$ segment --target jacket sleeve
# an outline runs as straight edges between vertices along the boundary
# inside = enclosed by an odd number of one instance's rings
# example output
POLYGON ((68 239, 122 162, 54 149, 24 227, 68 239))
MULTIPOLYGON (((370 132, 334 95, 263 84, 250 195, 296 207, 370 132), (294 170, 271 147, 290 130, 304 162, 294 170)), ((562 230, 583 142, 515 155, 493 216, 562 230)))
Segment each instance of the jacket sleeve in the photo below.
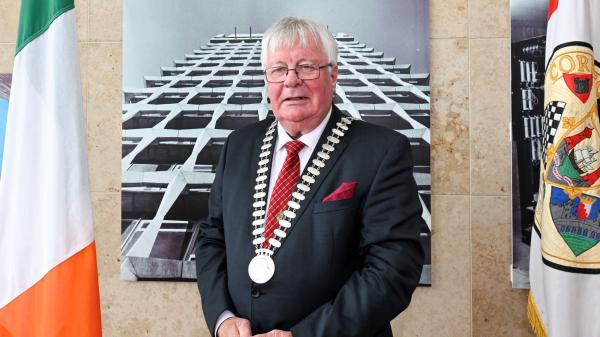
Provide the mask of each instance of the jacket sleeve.
POLYGON ((227 283, 227 271, 223 219, 222 197, 223 187, 223 174, 226 163, 228 139, 221 153, 209 199, 208 210, 208 216, 205 220, 200 222, 200 233, 196 253, 197 284, 199 289, 205 319, 212 336, 216 336, 215 326, 219 315, 226 310, 233 311, 232 301, 229 294, 227 283))
POLYGON ((424 252, 419 240, 419 231, 423 221, 421 217, 422 209, 413 175, 413 168, 409 142, 404 135, 399 136, 382 159, 362 208, 359 248, 363 264, 346 281, 332 300, 319 307, 290 329, 294 337, 332 337, 369 336, 382 329, 396 316, 408 306, 413 292, 418 284, 424 260, 424 252))

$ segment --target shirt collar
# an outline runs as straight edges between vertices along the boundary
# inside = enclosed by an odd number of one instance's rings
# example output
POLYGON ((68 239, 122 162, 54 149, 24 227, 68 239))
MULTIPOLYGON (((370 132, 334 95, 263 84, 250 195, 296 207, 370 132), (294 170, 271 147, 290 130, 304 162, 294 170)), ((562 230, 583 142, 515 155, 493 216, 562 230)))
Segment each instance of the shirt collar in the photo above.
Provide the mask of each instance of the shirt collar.
MULTIPOLYGON (((332 108, 331 110, 331 106, 329 110, 325 117, 318 126, 306 134, 303 135, 296 140, 299 140, 312 150, 316 148, 318 141, 324 130, 331 116, 332 108)), ((278 137, 275 150, 276 152, 280 151, 283 146, 289 141, 295 140, 290 137, 280 123, 278 121, 277 126, 278 137)))

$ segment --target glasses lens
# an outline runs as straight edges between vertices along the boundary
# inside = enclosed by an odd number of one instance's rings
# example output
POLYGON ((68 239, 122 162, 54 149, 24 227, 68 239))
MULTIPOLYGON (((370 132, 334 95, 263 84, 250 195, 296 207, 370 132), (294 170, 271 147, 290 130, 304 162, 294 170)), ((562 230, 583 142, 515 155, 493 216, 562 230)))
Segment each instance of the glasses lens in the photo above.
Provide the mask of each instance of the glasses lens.
MULTIPOLYGON (((304 80, 310 80, 319 78, 320 72, 321 67, 316 64, 300 64, 295 67, 295 71, 299 79, 304 80)), ((288 74, 288 67, 273 67, 269 68, 265 71, 265 75, 268 82, 283 82, 288 74)))
POLYGON ((300 79, 315 79, 319 77, 319 66, 314 64, 301 64, 296 67, 296 70, 300 79))
POLYGON ((279 82, 283 81, 285 77, 287 72, 287 68, 285 67, 272 67, 274 68, 269 68, 266 72, 267 79, 271 82, 279 82))

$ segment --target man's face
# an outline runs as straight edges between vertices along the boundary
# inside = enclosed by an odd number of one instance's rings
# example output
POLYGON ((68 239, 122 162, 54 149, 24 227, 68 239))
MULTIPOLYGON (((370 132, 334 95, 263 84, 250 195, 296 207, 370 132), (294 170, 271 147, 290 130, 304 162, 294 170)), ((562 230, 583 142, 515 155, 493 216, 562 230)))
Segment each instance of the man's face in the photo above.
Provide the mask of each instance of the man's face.
MULTIPOLYGON (((288 132, 304 134, 316 127, 323 119, 331 107, 333 94, 338 73, 337 64, 332 66, 320 69, 320 73, 318 79, 304 80, 299 79, 295 71, 290 70, 282 83, 267 83, 268 93, 275 116, 288 132)), ((328 63, 325 52, 313 43, 306 48, 302 48, 297 44, 291 47, 283 46, 272 52, 268 52, 266 69, 276 66, 282 66, 292 69, 301 64, 314 64, 322 66, 328 63)))

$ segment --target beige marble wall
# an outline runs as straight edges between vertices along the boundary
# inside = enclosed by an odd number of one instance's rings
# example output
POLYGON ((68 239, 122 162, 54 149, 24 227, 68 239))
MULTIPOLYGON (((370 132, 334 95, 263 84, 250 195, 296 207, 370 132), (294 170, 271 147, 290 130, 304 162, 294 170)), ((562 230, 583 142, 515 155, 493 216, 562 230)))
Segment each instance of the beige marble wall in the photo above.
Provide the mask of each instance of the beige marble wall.
MULTIPOLYGON (((396 337, 531 336, 526 320, 526 292, 512 290, 510 283, 511 236, 510 221, 510 175, 509 0, 430 0, 432 116, 432 149, 433 287, 417 289, 411 307, 392 322, 396 337)), ((122 52, 122 3, 116 0, 76 1, 80 43, 84 104, 86 115, 90 169, 102 302, 104 336, 208 336, 194 283, 125 282, 119 279, 120 195, 120 131, 122 52)), ((0 72, 11 72, 17 26, 19 1, 0 0, 0 72)))

